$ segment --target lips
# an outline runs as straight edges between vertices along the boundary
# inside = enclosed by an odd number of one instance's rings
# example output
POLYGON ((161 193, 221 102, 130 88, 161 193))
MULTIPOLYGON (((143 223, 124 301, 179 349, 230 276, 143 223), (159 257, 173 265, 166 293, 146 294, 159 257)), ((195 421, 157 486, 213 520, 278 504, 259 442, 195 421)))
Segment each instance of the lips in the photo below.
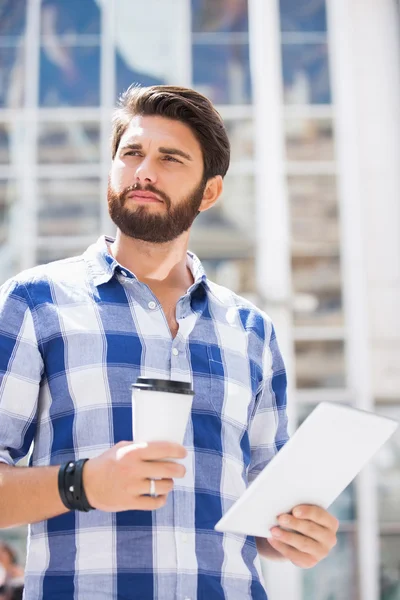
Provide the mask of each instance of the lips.
POLYGON ((162 202, 157 196, 149 192, 139 191, 135 191, 130 193, 127 197, 136 201, 151 203, 153 202, 158 203, 162 202))

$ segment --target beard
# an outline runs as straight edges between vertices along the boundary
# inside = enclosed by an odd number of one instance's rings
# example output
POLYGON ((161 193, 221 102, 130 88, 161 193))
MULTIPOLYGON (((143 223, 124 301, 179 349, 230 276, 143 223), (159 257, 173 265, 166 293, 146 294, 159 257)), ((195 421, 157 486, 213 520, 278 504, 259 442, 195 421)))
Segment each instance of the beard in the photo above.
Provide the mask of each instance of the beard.
POLYGON ((206 186, 206 181, 202 180, 198 186, 186 197, 173 205, 170 197, 150 184, 144 187, 139 184, 135 184, 126 188, 120 194, 111 187, 110 178, 107 191, 109 214, 112 220, 122 233, 129 237, 152 243, 160 244, 172 241, 190 228, 198 214, 206 186), (153 214, 146 205, 136 205, 126 206, 127 195, 134 191, 147 191, 157 195, 164 203, 164 214, 153 214))

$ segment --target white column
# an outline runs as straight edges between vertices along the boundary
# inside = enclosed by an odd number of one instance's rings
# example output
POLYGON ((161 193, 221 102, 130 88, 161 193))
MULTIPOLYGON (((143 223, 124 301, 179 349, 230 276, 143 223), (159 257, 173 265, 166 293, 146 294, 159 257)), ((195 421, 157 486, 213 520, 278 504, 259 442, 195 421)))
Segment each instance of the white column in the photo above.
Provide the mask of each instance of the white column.
MULTIPOLYGON (((17 173, 18 181, 18 202, 20 210, 20 222, 22 226, 18 240, 20 247, 20 264, 22 270, 34 266, 36 259, 37 233, 37 212, 38 206, 37 183, 37 143, 38 121, 39 58, 40 30, 40 12, 41 4, 40 0, 28 0, 27 7, 25 43, 25 60, 24 83, 25 100, 24 121, 25 132, 23 138, 24 148, 20 148, 21 155, 15 164, 22 169, 17 173)), ((15 235, 12 231, 10 235, 15 235)))
POLYGON ((112 111, 116 102, 115 93, 115 28, 116 12, 115 0, 103 1, 100 3, 101 17, 101 94, 100 98, 101 112, 100 134, 101 152, 100 158, 101 162, 101 198, 98 199, 101 204, 100 214, 101 234, 114 235, 116 229, 109 216, 107 198, 107 192, 108 176, 111 165, 111 152, 110 148, 111 124, 112 111))
MULTIPOLYGON (((383 230, 381 239, 368 235, 368 211, 376 204, 383 213, 387 206, 385 177, 380 177, 380 186, 376 185, 374 172, 377 164, 391 162, 390 154, 394 152, 393 144, 395 121, 392 117, 397 113, 392 105, 391 118, 387 119, 388 101, 394 87, 395 67, 398 50, 394 51, 389 21, 386 17, 391 0, 329 0, 328 5, 333 92, 336 111, 336 141, 339 178, 338 183, 341 210, 343 287, 346 321, 348 387, 355 392, 356 404, 360 409, 373 410, 374 404, 370 335, 370 315, 368 309, 368 267, 369 249, 381 256, 381 243, 389 245, 383 230)), ((359 571, 359 596, 364 600, 379 600, 379 555, 376 492, 373 469, 371 464, 357 477, 357 524, 359 571)), ((394 207, 398 204, 398 197, 391 193, 390 201, 394 207)), ((391 175, 397 173, 398 165, 391 163, 391 175)))
MULTIPOLYGON (((291 291, 290 230, 285 168, 282 77, 280 45, 279 0, 250 0, 249 5, 251 60, 254 106, 256 173, 255 177, 256 191, 256 271, 257 290, 266 311, 273 320, 288 372, 289 417, 295 424, 293 372, 292 318, 290 305, 291 291)), ((262 561, 269 600, 281 600, 286 597, 295 600, 301 599, 301 571, 289 563, 262 561)))
POLYGON ((393 0, 382 0, 378 3, 369 1, 355 4, 355 18, 360 28, 356 55, 359 91, 358 114, 363 126, 359 128, 361 155, 361 189, 366 219, 366 240, 369 313, 374 397, 398 401, 400 396, 400 169, 400 15, 393 0))

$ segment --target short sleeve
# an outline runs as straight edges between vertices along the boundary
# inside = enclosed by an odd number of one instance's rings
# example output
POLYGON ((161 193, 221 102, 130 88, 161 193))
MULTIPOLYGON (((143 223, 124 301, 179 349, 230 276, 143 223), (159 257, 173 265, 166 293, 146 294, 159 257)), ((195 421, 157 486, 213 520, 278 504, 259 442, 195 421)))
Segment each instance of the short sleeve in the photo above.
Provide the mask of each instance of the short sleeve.
POLYGON ((0 462, 12 464, 27 454, 34 436, 37 418, 37 407, 40 383, 43 371, 43 361, 37 342, 32 314, 29 305, 29 299, 25 286, 13 280, 9 280, 0 289, 0 462))
POLYGON ((250 484, 288 440, 287 397, 287 380, 284 362, 280 352, 273 325, 269 322, 270 334, 269 341, 265 346, 263 360, 264 377, 262 386, 256 398, 256 406, 249 430, 251 453, 251 461, 249 466, 248 479, 250 484))

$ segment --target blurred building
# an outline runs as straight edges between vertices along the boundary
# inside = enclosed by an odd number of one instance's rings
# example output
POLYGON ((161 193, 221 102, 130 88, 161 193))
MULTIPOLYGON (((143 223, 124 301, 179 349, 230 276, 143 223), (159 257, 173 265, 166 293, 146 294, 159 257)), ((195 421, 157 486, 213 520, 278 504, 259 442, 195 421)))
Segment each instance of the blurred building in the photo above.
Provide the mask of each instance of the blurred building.
MULTIPOLYGON (((290 412, 293 430, 321 400, 338 401, 400 419, 400 13, 398 0, 145 0, 0 0, 0 283, 26 267, 81 253, 101 233, 113 234, 105 195, 109 165, 110 116, 118 94, 134 82, 144 85, 167 83, 191 86, 207 95, 216 105, 226 123, 232 144, 232 163, 219 206, 198 218, 193 231, 191 249, 200 255, 211 278, 254 300, 273 317, 290 375, 290 412)), ((265 564, 265 573, 271 600, 400 600, 400 431, 331 508, 341 521, 338 544, 331 556, 311 571, 302 571, 289 565, 265 564)), ((1 531, 24 551, 23 530, 1 531)))

